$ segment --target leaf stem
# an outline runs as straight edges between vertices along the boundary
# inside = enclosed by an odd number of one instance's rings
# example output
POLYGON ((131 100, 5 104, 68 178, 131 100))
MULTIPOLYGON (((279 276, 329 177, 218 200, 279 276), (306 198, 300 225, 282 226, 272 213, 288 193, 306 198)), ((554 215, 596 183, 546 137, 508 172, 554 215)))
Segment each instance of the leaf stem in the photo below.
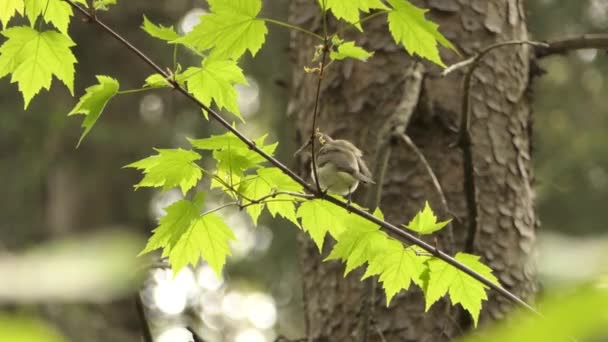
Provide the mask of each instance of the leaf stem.
POLYGON ((117 94, 122 95, 136 93, 148 91, 157 89, 159 88, 154 88, 150 87, 148 88, 140 88, 125 90, 117 92, 117 94))
POLYGON ((292 25, 288 23, 273 19, 267 18, 260 18, 260 20, 279 26, 287 28, 293 30, 298 31, 313 37, 319 40, 323 40, 323 37, 313 32, 298 26, 292 25))

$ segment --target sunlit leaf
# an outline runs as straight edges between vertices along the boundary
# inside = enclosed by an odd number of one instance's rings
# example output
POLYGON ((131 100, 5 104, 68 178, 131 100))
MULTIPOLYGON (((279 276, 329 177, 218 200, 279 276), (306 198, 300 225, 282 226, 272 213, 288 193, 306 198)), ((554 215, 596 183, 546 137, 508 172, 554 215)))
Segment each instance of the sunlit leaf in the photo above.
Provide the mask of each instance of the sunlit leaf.
POLYGON ((327 201, 318 199, 303 202, 298 209, 297 215, 301 220, 301 225, 304 231, 308 232, 319 249, 322 250, 323 244, 325 237, 328 232, 335 238, 341 235, 344 231, 348 229, 350 214, 343 209, 327 201))
POLYGON ((86 93, 82 96, 77 104, 68 115, 83 114, 85 118, 81 126, 85 129, 78 142, 77 146, 79 146, 83 139, 90 131, 100 116, 110 99, 117 94, 119 87, 118 81, 108 76, 98 75, 96 77, 99 83, 86 89, 86 93))
POLYGON ((182 268, 188 264, 196 266, 200 257, 207 262, 216 273, 218 277, 221 277, 221 271, 226 261, 226 257, 230 254, 230 250, 229 241, 235 240, 234 233, 216 213, 210 213, 201 216, 193 220, 187 229, 169 252, 165 253, 169 258, 174 274, 177 274, 182 268))
POLYGON ((261 9, 261 0, 208 0, 211 12, 202 16, 201 21, 190 33, 174 41, 203 50, 213 49, 212 55, 221 59, 226 58, 237 59, 248 50, 253 57, 264 43, 267 30, 264 21, 256 18, 261 9))
POLYGON ((452 220, 437 222, 437 218, 427 202, 425 202, 425 207, 419 212, 416 215, 409 223, 406 227, 411 230, 423 235, 430 234, 439 230, 446 226, 452 220))
POLYGON ((387 0, 392 7, 388 15, 389 30, 396 42, 402 44, 410 55, 418 55, 431 61, 441 66, 445 66, 440 57, 437 44, 456 51, 455 47, 438 31, 438 25, 425 18, 425 14, 428 10, 419 8, 413 5, 409 1, 403 0, 387 0))
POLYGON ((2 0, 0 3, 0 24, 2 24, 4 28, 6 28, 10 19, 17 14, 24 14, 24 4, 23 0, 2 0))
POLYGON ((128 165, 124 167, 134 168, 142 170, 145 176, 139 183, 135 185, 135 188, 144 187, 161 187, 165 190, 178 186, 181 188, 183 195, 195 186, 202 176, 202 171, 195 161, 202 158, 199 154, 191 150, 179 149, 154 149, 159 153, 128 165))
MULTIPOLYGON (((432 258, 428 260, 429 271, 427 287, 425 288, 426 310, 441 297, 449 292, 450 299, 453 305, 459 304, 470 313, 476 327, 483 300, 487 300, 487 286, 442 260, 437 258, 432 258)), ((455 259, 475 271, 482 276, 496 284, 499 285, 498 281, 492 273, 491 269, 479 261, 479 256, 463 253, 458 253, 455 257, 455 259)))
POLYGON ((29 20, 33 28, 39 15, 42 15, 45 22, 51 23, 56 27, 64 34, 68 34, 68 26, 73 12, 71 7, 67 2, 60 0, 24 0, 25 8, 25 13, 29 20))
MULTIPOLYGON (((374 258, 377 254, 385 249, 389 240, 387 235, 381 231, 379 226, 371 222, 356 215, 350 215, 346 223, 347 230, 338 236, 336 244, 329 255, 325 260, 335 260, 339 259, 345 261, 346 265, 345 272, 345 276, 354 269, 362 265, 366 262, 374 258)), ((378 217, 382 217, 382 213, 378 210, 373 214, 378 217)))
POLYGON ((220 60, 212 58, 205 58, 201 67, 190 67, 184 72, 183 77, 187 85, 189 91, 199 100, 207 106, 211 106, 212 100, 220 109, 224 108, 242 120, 237 101, 238 94, 234 86, 237 84, 248 84, 242 70, 235 61, 229 60, 220 60))
POLYGON ((360 16, 359 12, 369 13, 373 9, 389 9, 379 0, 318 0, 320 6, 332 11, 332 12, 336 18, 344 20, 352 24, 362 32, 362 28, 359 22, 360 20, 360 16))
POLYGON ((330 58, 333 60, 342 60, 346 58, 351 58, 360 60, 365 61, 373 55, 373 53, 369 52, 358 46, 356 46, 354 42, 350 41, 338 45, 337 50, 330 52, 330 58))
POLYGON ((398 292, 402 290, 407 290, 412 282, 419 284, 421 283, 420 277, 426 268, 425 262, 427 258, 419 255, 413 247, 406 247, 399 241, 392 239, 388 239, 382 251, 377 253, 370 259, 368 259, 368 267, 363 278, 375 275, 379 275, 379 282, 381 282, 386 293, 387 301, 387 306, 398 292))
POLYGON ((151 36, 162 40, 169 41, 177 40, 180 36, 175 31, 173 27, 167 27, 159 25, 153 23, 144 15, 143 20, 142 29, 146 32, 151 36))
POLYGON ((49 90, 53 75, 63 82, 73 95, 74 71, 74 65, 77 61, 70 48, 76 44, 68 37, 55 31, 39 32, 31 28, 20 26, 7 29, 1 32, 7 39, 0 47, 0 78, 12 73, 11 83, 18 83, 19 89, 22 92, 26 108, 33 97, 43 88, 49 90))

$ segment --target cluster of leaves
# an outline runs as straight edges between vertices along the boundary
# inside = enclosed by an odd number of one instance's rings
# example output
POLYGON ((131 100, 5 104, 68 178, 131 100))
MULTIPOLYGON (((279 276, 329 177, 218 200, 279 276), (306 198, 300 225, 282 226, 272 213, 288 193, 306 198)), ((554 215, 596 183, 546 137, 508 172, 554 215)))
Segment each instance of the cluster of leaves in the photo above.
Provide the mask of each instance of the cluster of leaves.
MULTIPOLYGON (((141 170, 144 176, 135 187, 153 187, 165 190, 179 186, 185 198, 170 205, 141 254, 162 248, 162 255, 169 258, 175 273, 188 264, 196 264, 202 257, 219 275, 230 253, 229 242, 236 237, 218 212, 225 207, 235 206, 245 210, 255 223, 265 209, 274 217, 281 216, 308 232, 321 251, 327 233, 337 241, 327 260, 344 260, 347 274, 355 268, 368 264, 364 277, 378 276, 386 293, 388 304, 399 291, 408 289, 412 283, 425 290, 427 309, 442 296, 449 295, 453 304, 460 304, 470 312, 476 322, 487 290, 485 286, 441 260, 426 254, 414 246, 405 246, 381 231, 379 226, 346 211, 325 200, 312 198, 303 193, 303 187, 277 168, 265 165, 265 159, 231 133, 207 138, 190 140, 191 149, 156 149, 157 154, 125 166, 141 170), (230 202, 203 212, 206 192, 221 191, 230 202), (217 162, 212 172, 204 169, 196 162, 203 159, 204 152, 217 162), (198 185, 203 177, 209 177, 210 188, 201 190, 198 185)), ((236 84, 247 84, 246 78, 237 61, 248 51, 253 57, 265 43, 268 22, 278 23, 258 17, 261 9, 261 0, 208 0, 210 11, 191 32, 181 36, 173 28, 155 24, 144 17, 142 28, 151 36, 174 46, 190 50, 202 57, 200 64, 183 68, 176 60, 171 76, 153 74, 145 80, 144 88, 152 89, 170 87, 178 83, 205 105, 223 109, 242 121, 237 102, 236 84)), ((0 7, 0 20, 6 40, 0 47, 0 77, 10 74, 19 87, 27 107, 31 100, 42 88, 49 89, 54 75, 73 93, 74 67, 76 59, 70 50, 75 44, 68 35, 69 20, 73 13, 71 8, 64 0, 5 0, 0 7), (18 13, 29 18, 30 26, 7 27, 10 19, 18 13), (46 30, 39 30, 41 20, 50 27, 46 30)), ((407 51, 442 65, 437 45, 454 48, 438 31, 436 25, 425 18, 425 10, 416 7, 406 0, 387 0, 388 6, 379 0, 319 0, 320 7, 359 30, 363 21, 375 15, 387 14, 389 30, 397 43, 403 44, 407 51), (377 11, 364 19, 359 18, 360 12, 367 13, 377 11)), ((90 131, 111 98, 120 93, 118 80, 99 74, 97 84, 89 87, 69 115, 78 114, 84 115, 82 140, 90 131)), ((373 55, 351 41, 345 41, 336 34, 324 37, 298 28, 314 37, 331 43, 330 58, 335 61, 350 58, 365 61, 373 55)), ((443 228, 448 222, 439 222, 428 205, 405 228, 421 234, 428 234, 443 228)), ((497 283, 490 270, 475 256, 459 252, 455 259, 497 283)), ((271 156, 278 144, 266 144, 264 136, 253 141, 271 156)), ((94 0, 93 5, 96 10, 105 9, 116 0, 94 0)), ((87 0, 74 0, 79 4, 87 7, 87 0)), ((374 215, 383 217, 378 209, 374 215)))

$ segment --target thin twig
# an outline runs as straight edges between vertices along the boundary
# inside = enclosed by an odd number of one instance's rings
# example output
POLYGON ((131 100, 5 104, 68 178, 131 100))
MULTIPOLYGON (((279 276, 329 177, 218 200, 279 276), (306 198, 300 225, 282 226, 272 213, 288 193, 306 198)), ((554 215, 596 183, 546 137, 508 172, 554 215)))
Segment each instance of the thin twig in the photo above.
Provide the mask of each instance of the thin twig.
POLYGON ((537 58, 542 58, 557 54, 563 54, 573 50, 588 49, 608 49, 608 34, 585 34, 578 37, 574 37, 549 41, 546 42, 547 46, 535 46, 535 53, 537 58))
POLYGON ((149 324, 146 317, 145 310, 139 291, 136 291, 134 295, 135 304, 136 308, 139 318, 142 334, 143 342, 153 342, 153 338, 151 333, 149 324))
POLYGON ((489 46, 485 48, 477 54, 463 61, 454 64, 449 66, 442 72, 442 76, 446 76, 456 70, 463 68, 472 64, 478 64, 481 59, 488 53, 497 48, 513 45, 519 45, 526 44, 534 46, 538 48, 548 48, 549 44, 544 42, 524 40, 514 40, 512 41, 500 42, 489 46))
POLYGON ((436 192, 439 196, 443 208, 442 208, 445 213, 450 213, 446 197, 435 173, 422 152, 411 139, 407 134, 404 133, 400 135, 401 140, 412 149, 417 156, 420 161, 424 166, 428 175, 431 179, 436 192))
POLYGON ((139 50, 94 16, 90 14, 71 0, 63 0, 94 23, 98 25, 133 52, 158 73, 164 76, 171 84, 174 89, 193 102, 200 108, 208 112, 212 118, 246 144, 250 148, 295 181, 316 198, 325 200, 356 215, 382 227, 384 231, 404 243, 416 245, 454 267, 475 279, 486 286, 496 291, 503 297, 535 314, 540 315, 534 308, 512 293, 489 280, 467 266, 459 262, 449 255, 397 226, 378 218, 366 211, 350 205, 344 201, 321 192, 308 184, 293 171, 278 160, 264 151, 234 127, 219 114, 204 104, 171 78, 165 71, 139 50))
POLYGON ((312 127, 310 139, 312 156, 312 166, 314 179, 316 187, 318 192, 322 192, 322 190, 319 181, 318 172, 316 162, 316 154, 315 147, 316 141, 317 119, 319 112, 319 107, 321 87, 324 74, 325 66, 328 50, 329 50, 327 32, 325 19, 326 17, 326 13, 324 8, 323 14, 324 20, 324 39, 322 49, 322 54, 321 61, 319 69, 318 79, 315 97, 313 114, 312 127))

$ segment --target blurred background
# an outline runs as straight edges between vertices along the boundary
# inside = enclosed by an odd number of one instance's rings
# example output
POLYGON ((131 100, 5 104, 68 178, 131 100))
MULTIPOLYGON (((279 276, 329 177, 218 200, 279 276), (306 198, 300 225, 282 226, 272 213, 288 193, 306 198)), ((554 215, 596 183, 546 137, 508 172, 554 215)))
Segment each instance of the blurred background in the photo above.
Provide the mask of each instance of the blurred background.
MULTIPOLYGON (((238 238, 223 276, 219 279, 206 264, 184 270, 174 278, 170 271, 157 264, 149 276, 131 270, 145 267, 133 261, 166 206, 182 197, 179 191, 132 190, 141 175, 122 166, 152 154, 152 149, 186 146, 186 137, 201 137, 223 132, 218 125, 204 120, 199 110, 173 92, 158 90, 115 97, 79 149, 74 148, 81 133, 81 117, 65 117, 76 101, 57 83, 51 92, 36 97, 26 112, 16 87, 5 78, 0 81, 0 179, 4 180, 0 200, 0 325, 18 342, 23 331, 45 337, 23 341, 61 341, 63 335, 74 341, 132 341, 140 332, 132 286, 144 278, 142 301, 154 335, 160 342, 192 340, 190 329, 208 341, 265 342, 284 336, 295 338, 303 336, 303 319, 296 250, 296 228, 286 221, 262 219, 258 227, 238 211, 221 211, 238 238)), ((605 133, 608 129, 608 59, 605 51, 590 50, 543 59, 538 65, 547 73, 534 84, 535 129, 534 160, 536 171, 537 206, 541 221, 538 261, 543 288, 561 287, 592 275, 608 248, 608 140, 605 133)), ((290 164, 295 139, 285 115, 290 64, 288 46, 289 32, 271 25, 267 43, 255 59, 244 60, 249 86, 239 86, 239 105, 248 125, 240 127, 250 138, 269 132, 268 141, 279 141, 278 158, 290 164)), ((122 1, 101 18, 164 66, 172 66, 173 49, 141 32, 142 13, 155 23, 174 25, 181 34, 192 29, 206 9, 203 0, 174 0, 170 1, 122 1)), ((119 79, 122 90, 139 88, 151 70, 95 27, 73 20, 70 31, 77 45, 76 97, 83 94, 84 88, 96 82, 94 76, 102 73, 119 79)), ((577 1, 539 0, 528 2, 531 38, 541 40, 607 30, 608 26, 608 0, 585 0, 577 1)), ((289 0, 266 0, 262 16, 282 20, 287 16, 289 0)), ((177 53, 183 67, 197 62, 195 57, 182 50, 177 53)))

